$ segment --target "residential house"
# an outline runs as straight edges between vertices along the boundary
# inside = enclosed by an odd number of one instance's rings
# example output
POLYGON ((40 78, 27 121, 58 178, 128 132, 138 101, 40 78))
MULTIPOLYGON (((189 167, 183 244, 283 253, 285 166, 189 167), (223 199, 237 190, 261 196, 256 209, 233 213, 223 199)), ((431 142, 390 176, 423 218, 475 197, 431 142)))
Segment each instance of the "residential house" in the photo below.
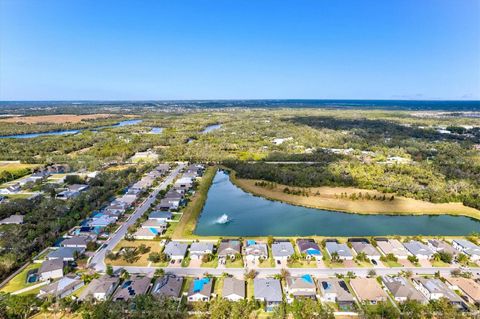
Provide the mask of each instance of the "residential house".
POLYGON ((272 244, 272 255, 275 260, 275 261, 279 262, 288 260, 289 258, 295 254, 294 248, 291 242, 289 241, 277 241, 272 244))
POLYGON ((406 278, 398 276, 383 276, 382 281, 397 302, 404 302, 408 300, 413 300, 417 301, 421 303, 426 303, 427 301, 424 295, 417 290, 406 278))
POLYGON ((460 277, 450 277, 446 279, 450 289, 457 290, 461 291, 464 297, 465 296, 467 301, 480 307, 480 282, 476 281, 472 279, 460 277))
POLYGON ((154 211, 149 215, 148 219, 152 219, 164 222, 168 222, 172 220, 172 218, 173 214, 171 212, 167 211, 154 211))
POLYGON ((89 188, 89 185, 83 184, 75 184, 67 186, 67 189, 61 192, 56 195, 56 198, 59 199, 65 200, 73 198, 77 196, 83 191, 84 191, 89 188))
POLYGON ((112 277, 107 275, 101 276, 103 277, 93 279, 87 287, 81 294, 79 298, 82 300, 89 298, 92 298, 101 301, 107 300, 113 293, 120 283, 120 279, 117 277, 112 277))
POLYGON ((65 261, 74 261, 77 254, 78 255, 82 255, 85 250, 84 248, 76 247, 61 247, 57 249, 56 249, 49 253, 46 257, 47 260, 59 259, 65 261))
POLYGON ((150 286, 151 278, 147 277, 134 276, 129 279, 123 282, 113 295, 112 300, 117 301, 123 300, 125 301, 133 298, 138 295, 146 294, 150 286))
POLYGON ((97 217, 93 217, 88 223, 89 226, 94 227, 106 227, 111 224, 115 223, 118 218, 115 216, 111 216, 103 214, 102 214, 97 217))
POLYGON ((350 310, 354 308, 355 302, 353 295, 350 292, 347 285, 343 279, 331 278, 326 279, 318 279, 317 285, 321 294, 320 299, 325 302, 336 302, 341 310, 350 310))
POLYGON ((147 228, 139 227, 132 236, 136 239, 139 240, 152 240, 156 237, 162 234, 164 230, 155 228, 147 228))
POLYGON ((157 171, 163 175, 163 176, 167 174, 168 173, 170 169, 170 165, 165 163, 161 164, 160 164, 154 169, 157 171))
POLYGON ((44 297, 48 295, 51 295, 58 298, 63 298, 69 296, 84 285, 83 281, 76 277, 72 277, 66 276, 48 285, 41 287, 38 296, 40 297, 44 297))
POLYGON ((405 242, 404 245, 405 247, 411 254, 419 259, 431 259, 434 253, 428 246, 419 241, 411 240, 413 241, 405 242))
POLYGON ((188 244, 179 242, 177 241, 170 241, 165 245, 164 252, 167 256, 168 255, 171 260, 175 260, 182 261, 185 256, 187 252, 188 244))
POLYGON ((475 261, 480 260, 480 247, 469 241, 464 239, 456 239, 452 241, 452 243, 453 247, 457 250, 469 256, 472 261, 475 261))
POLYGON ((60 259, 53 259, 51 260, 45 260, 42 264, 37 273, 38 276, 40 281, 45 281, 51 279, 55 279, 63 277, 64 275, 63 268, 64 270, 64 261, 60 259))
POLYGON ((392 254, 399 259, 407 259, 410 254, 402 244, 401 242, 396 239, 377 238, 376 240, 377 246, 381 253, 385 256, 392 254))
POLYGON ((137 195, 132 195, 126 194, 116 199, 115 201, 127 206, 128 207, 132 206, 132 205, 137 199, 137 195))
POLYGON ((187 296, 187 300, 190 302, 202 301, 206 302, 210 301, 212 289, 212 284, 213 280, 210 278, 206 277, 204 278, 200 278, 196 279, 191 283, 187 296))
POLYGON ((228 257, 232 259, 234 259, 237 254, 241 254, 241 243, 239 240, 227 239, 226 240, 222 240, 219 246, 218 253, 218 257, 222 259, 226 259, 228 257))
POLYGON ((280 280, 271 278, 254 278, 254 297, 255 299, 265 303, 266 307, 266 311, 271 311, 283 301, 283 295, 280 280))
POLYGON ((157 232, 161 233, 167 229, 167 223, 162 220, 156 219, 148 219, 141 224, 141 228, 153 229, 157 230, 157 232))
POLYGON ((205 242, 193 242, 190 247, 189 252, 190 250, 190 258, 193 260, 201 260, 204 255, 211 254, 213 253, 214 247, 213 243, 205 242))
POLYGON ((450 254, 452 256, 456 256, 459 252, 450 245, 444 241, 436 239, 429 239, 427 242, 428 247, 433 251, 436 252, 442 252, 450 254))
POLYGON ((307 259, 312 259, 320 260, 322 259, 322 255, 321 250, 317 243, 312 239, 297 239, 296 243, 299 250, 301 254, 305 254, 307 259))
POLYGON ((358 278, 358 277, 350 280, 350 285, 360 302, 365 302, 373 304, 380 302, 387 301, 388 297, 384 290, 380 286, 375 278, 358 278))
POLYGON ((0 189, 0 194, 5 195, 11 194, 15 194, 21 191, 21 185, 18 183, 11 185, 5 188, 0 189))
POLYGON ((256 241, 252 240, 247 240, 246 243, 244 250, 244 256, 245 254, 247 260, 250 261, 258 261, 263 260, 268 258, 268 248, 266 244, 264 243, 257 243, 256 241))
POLYGON ((24 216, 22 215, 12 215, 8 217, 1 220, 0 221, 0 225, 11 224, 22 224, 24 220, 24 216))
POLYGON ((73 236, 75 237, 66 238, 59 244, 63 247, 78 248, 82 248, 86 249, 88 244, 91 240, 90 237, 86 236, 73 236))
POLYGON ((338 243, 335 239, 335 241, 327 241, 325 247, 331 259, 332 255, 332 254, 337 253, 339 258, 342 260, 352 260, 353 256, 347 244, 342 244, 338 243))
POLYGON ((462 298, 455 293, 455 292, 448 288, 448 286, 439 279, 435 278, 429 278, 419 277, 413 279, 413 283, 416 288, 429 300, 437 300, 443 298, 447 298, 451 303, 459 308, 465 308, 465 304, 462 298))
POLYGON ((181 292, 184 279, 183 277, 177 276, 171 274, 167 274, 157 279, 154 284, 151 293, 153 296, 160 297, 172 298, 177 300, 181 298, 181 292))
POLYGON ((316 286, 314 281, 311 275, 307 274, 299 277, 290 276, 286 278, 286 292, 287 298, 290 303, 294 299, 301 298, 305 298, 316 299, 316 286))
POLYGON ((174 189, 179 189, 188 190, 192 188, 193 186, 193 182, 192 178, 186 177, 181 177, 183 178, 179 178, 174 184, 174 189))
POLYGON ((228 277, 223 280, 222 296, 226 299, 232 301, 237 301, 245 299, 246 293, 246 284, 244 280, 235 279, 235 278, 228 277))
POLYGON ((162 199, 158 205, 155 208, 161 211, 173 211, 178 210, 180 203, 180 201, 174 201, 166 199, 162 199))
POLYGON ((367 241, 352 241, 351 244, 353 250, 357 255, 361 253, 364 253, 368 259, 372 260, 379 260, 381 256, 381 255, 377 249, 371 244, 367 241))

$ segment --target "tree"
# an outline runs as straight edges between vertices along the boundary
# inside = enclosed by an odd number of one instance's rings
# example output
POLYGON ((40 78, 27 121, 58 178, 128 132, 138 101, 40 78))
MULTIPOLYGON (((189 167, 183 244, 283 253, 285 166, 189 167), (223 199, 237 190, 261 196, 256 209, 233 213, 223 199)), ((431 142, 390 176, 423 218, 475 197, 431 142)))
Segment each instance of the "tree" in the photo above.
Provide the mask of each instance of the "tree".
POLYGON ((154 278, 156 278, 163 277, 165 274, 165 272, 163 268, 157 268, 154 273, 154 278))
POLYGON ((257 274, 255 270, 253 270, 253 269, 249 271, 244 274, 244 278, 247 280, 249 279, 253 279, 255 278, 257 274))
POLYGON ((367 262, 368 260, 368 258, 365 252, 361 252, 357 254, 356 259, 361 262, 367 262))
POLYGON ((336 251, 331 254, 331 261, 334 263, 341 263, 342 261, 342 260, 339 255, 336 251))
POLYGON ((113 276, 114 273, 113 268, 110 264, 107 264, 106 269, 106 274, 110 276, 113 276))
POLYGON ((407 258, 410 262, 414 264, 418 263, 418 261, 419 261, 417 257, 413 255, 408 256, 407 258))

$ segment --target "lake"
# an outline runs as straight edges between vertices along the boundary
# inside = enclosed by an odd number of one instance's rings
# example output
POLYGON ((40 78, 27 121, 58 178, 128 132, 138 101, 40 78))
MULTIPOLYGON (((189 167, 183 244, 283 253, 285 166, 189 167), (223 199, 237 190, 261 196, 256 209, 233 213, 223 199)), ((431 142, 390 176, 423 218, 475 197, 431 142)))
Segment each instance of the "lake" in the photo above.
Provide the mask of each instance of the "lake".
POLYGON ((42 136, 61 135, 69 135, 76 134, 82 131, 87 130, 91 130, 95 131, 107 128, 120 127, 138 124, 143 121, 138 119, 136 120, 128 120, 122 121, 113 125, 107 126, 102 126, 94 128, 83 129, 73 130, 69 130, 53 131, 47 132, 31 133, 12 135, 4 136, 0 136, 0 138, 14 138, 18 139, 25 138, 33 138, 42 136))
POLYGON ((480 221, 466 217, 445 215, 402 216, 384 215, 367 215, 353 214, 315 209, 292 205, 255 196, 240 189, 231 182, 227 173, 218 171, 209 190, 207 200, 199 218, 195 231, 196 235, 213 236, 265 236, 269 235, 278 236, 306 236, 310 235, 329 236, 361 236, 402 235, 466 235, 475 231, 480 231, 480 221), (221 218, 223 214, 228 215, 229 222, 223 223, 225 216, 221 218))
POLYGON ((205 128, 201 133, 204 134, 211 132, 220 128, 221 128, 221 124, 213 124, 215 125, 210 125, 205 128))

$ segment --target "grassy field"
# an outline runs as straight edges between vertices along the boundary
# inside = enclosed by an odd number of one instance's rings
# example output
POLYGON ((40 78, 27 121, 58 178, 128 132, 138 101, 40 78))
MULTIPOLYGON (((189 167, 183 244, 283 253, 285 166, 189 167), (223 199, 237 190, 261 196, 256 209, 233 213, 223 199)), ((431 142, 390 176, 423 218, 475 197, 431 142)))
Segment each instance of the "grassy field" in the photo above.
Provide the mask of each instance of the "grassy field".
POLYGON ((182 217, 178 224, 173 233, 173 238, 192 238, 194 229, 196 225, 197 219, 203 207, 206 200, 208 191, 217 170, 217 167, 208 167, 205 172, 194 195, 190 199, 190 201, 186 208, 184 209, 182 217))
MULTIPOLYGON (((233 182, 242 189, 250 193, 270 199, 307 207, 363 214, 392 214, 397 215, 401 214, 410 215, 439 215, 443 214, 460 215, 471 217, 480 220, 480 211, 470 207, 465 206, 461 203, 433 203, 407 198, 397 196, 392 200, 352 200, 339 197, 341 193, 351 194, 360 192, 364 194, 368 193, 371 195, 382 196, 385 194, 375 191, 352 188, 332 187, 319 187, 305 188, 312 195, 308 196, 293 195, 284 193, 283 189, 288 186, 278 184, 272 189, 254 185, 259 180, 240 179, 231 174, 233 182)), ((386 197, 390 198, 391 194, 386 197)))
POLYGON ((131 264, 127 263, 124 259, 120 258, 116 260, 112 260, 106 259, 105 263, 114 266, 124 266, 128 265, 133 266, 146 266, 149 264, 148 257, 150 253, 155 252, 161 252, 163 248, 159 241, 141 240, 137 240, 133 241, 121 240, 113 250, 113 252, 119 252, 122 248, 127 247, 137 247, 143 244, 150 248, 150 252, 142 255, 139 255, 139 259, 135 262, 131 264))
POLYGON ((41 264, 33 263, 32 263, 16 276, 5 285, 0 291, 8 293, 9 292, 13 292, 36 284, 38 283, 32 283, 30 284, 26 283, 27 275, 30 270, 36 269, 40 268, 41 264))

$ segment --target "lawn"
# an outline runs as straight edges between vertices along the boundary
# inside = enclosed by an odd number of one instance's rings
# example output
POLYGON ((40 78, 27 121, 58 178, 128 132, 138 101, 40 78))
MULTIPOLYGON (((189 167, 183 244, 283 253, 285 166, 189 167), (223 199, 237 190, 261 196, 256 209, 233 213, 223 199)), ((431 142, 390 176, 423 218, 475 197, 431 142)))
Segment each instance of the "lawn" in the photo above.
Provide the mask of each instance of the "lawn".
POLYGON ((355 260, 355 262, 358 267, 367 268, 371 268, 372 266, 372 264, 371 263, 367 261, 363 261, 355 260))
POLYGON ((190 263, 191 259, 190 257, 190 253, 188 252, 186 257, 182 260, 181 266, 184 267, 188 267, 190 263))
POLYGON ((213 285, 214 283, 213 292, 217 295, 215 296, 221 297, 222 295, 223 284, 224 278, 220 277, 215 277, 213 285))
POLYGON ((218 256, 215 255, 213 259, 211 261, 204 263, 202 261, 201 267, 206 268, 216 268, 218 265, 218 256))
POLYGON ((432 267, 450 267, 450 264, 444 262, 440 260, 438 261, 433 260, 431 261, 432 267))
POLYGON ((26 283, 27 275, 30 270, 36 269, 40 268, 41 264, 33 263, 29 265, 22 271, 16 276, 11 279, 0 291, 3 292, 13 292, 30 286, 34 285, 38 283, 29 283, 31 284, 26 283))
POLYGON ((316 268, 317 264, 316 265, 316 261, 300 260, 295 260, 297 261, 290 262, 286 265, 290 268, 316 268))
POLYGON ((254 298, 254 286, 253 279, 248 279, 247 282, 247 299, 249 299, 249 300, 254 298))
POLYGON ((393 268, 396 267, 403 267, 403 265, 395 261, 389 260, 385 261, 381 261, 385 266, 393 268))
MULTIPOLYGON (((161 252, 163 248, 159 241, 143 240, 135 240, 133 241, 121 240, 113 250, 113 252, 117 252, 126 247, 137 247, 144 243, 148 247, 150 247, 150 250, 147 254, 139 255, 139 259, 135 262, 131 264, 127 263, 124 259, 120 258, 116 260, 112 260, 106 259, 105 262, 106 264, 110 264, 113 266, 123 266, 127 265, 140 266, 148 266, 149 263, 148 258, 149 254, 153 252, 161 252)), ((155 266, 161 266, 160 264, 155 266)))
POLYGON ((233 261, 229 258, 227 258, 225 267, 228 268, 243 268, 244 266, 243 260, 242 258, 238 258, 233 261))

